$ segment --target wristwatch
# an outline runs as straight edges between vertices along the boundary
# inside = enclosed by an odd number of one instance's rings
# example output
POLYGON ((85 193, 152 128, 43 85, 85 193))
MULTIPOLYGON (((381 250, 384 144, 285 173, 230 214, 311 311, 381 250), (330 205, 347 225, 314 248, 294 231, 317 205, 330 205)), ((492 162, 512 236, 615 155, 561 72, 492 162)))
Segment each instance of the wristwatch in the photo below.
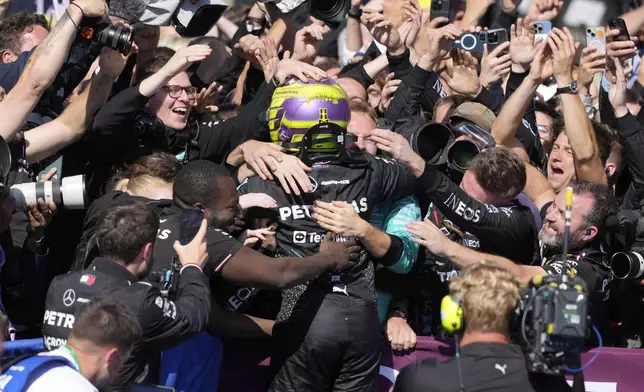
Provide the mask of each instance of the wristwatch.
POLYGON ((362 15, 362 9, 358 9, 357 11, 354 11, 350 9, 347 14, 349 18, 352 18, 360 20, 360 19, 362 15))
POLYGON ((577 81, 574 81, 568 85, 563 87, 559 87, 556 92, 557 95, 562 94, 578 94, 578 85, 577 81))
POLYGON ((281 86, 282 84, 279 78, 275 75, 274 74, 271 81, 274 86, 276 88, 281 86))

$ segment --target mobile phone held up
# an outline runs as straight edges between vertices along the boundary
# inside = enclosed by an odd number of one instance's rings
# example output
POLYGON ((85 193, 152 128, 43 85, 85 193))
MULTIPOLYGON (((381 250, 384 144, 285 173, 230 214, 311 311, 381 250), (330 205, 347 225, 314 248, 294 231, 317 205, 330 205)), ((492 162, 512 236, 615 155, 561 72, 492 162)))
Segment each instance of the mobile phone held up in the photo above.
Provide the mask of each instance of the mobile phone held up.
POLYGON ((496 30, 483 31, 476 33, 466 33, 454 41, 453 48, 456 49, 461 49, 476 53, 483 53, 485 44, 487 44, 490 52, 495 49, 499 45, 509 40, 505 29, 494 29, 496 30))
POLYGON ((204 218, 204 214, 202 210, 198 209, 184 209, 182 213, 181 219, 180 232, 180 237, 179 241, 181 245, 186 245, 192 241, 201 227, 201 224, 204 218))
POLYGON ((606 53, 606 32, 604 27, 588 27, 586 30, 586 46, 596 48, 596 53, 606 53))
POLYGON ((545 40, 552 29, 552 23, 549 21, 535 21, 534 20, 533 25, 535 29, 535 39, 541 38, 541 39, 545 40))
POLYGON ((610 21, 608 25, 610 30, 619 30, 618 36, 612 38, 613 41, 626 41, 630 40, 630 36, 625 22, 622 18, 617 18, 610 21))

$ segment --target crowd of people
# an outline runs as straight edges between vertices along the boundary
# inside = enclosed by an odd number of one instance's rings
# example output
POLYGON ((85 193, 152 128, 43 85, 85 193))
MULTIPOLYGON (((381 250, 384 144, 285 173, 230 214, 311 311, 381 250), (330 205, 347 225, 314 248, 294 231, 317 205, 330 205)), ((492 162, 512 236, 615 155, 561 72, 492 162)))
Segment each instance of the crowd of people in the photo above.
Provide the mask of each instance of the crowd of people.
MULTIPOLYGON (((3 178, 0 194, 1 336, 6 340, 43 339, 45 351, 3 360, 0 391, 72 391, 135 390, 136 386, 166 385, 181 391, 217 391, 218 374, 202 370, 215 354, 191 358, 196 350, 208 354, 223 339, 271 341, 269 391, 377 391, 382 339, 398 352, 413 350, 419 336, 450 338, 456 332, 442 323, 441 300, 451 297, 462 319, 461 362, 417 362, 401 371, 393 391, 569 390, 564 378, 529 373, 511 323, 522 286, 543 275, 580 277, 589 299, 589 316, 604 345, 636 349, 643 345, 644 226, 640 225, 644 186, 644 68, 640 67, 644 34, 644 6, 638 6, 605 26, 589 26, 585 36, 553 23, 564 5, 560 0, 531 0, 527 15, 519 15, 519 0, 473 0, 426 4, 412 0, 352 0, 341 23, 311 14, 308 2, 271 0, 215 6, 193 1, 193 7, 222 7, 203 36, 189 36, 177 4, 156 0, 75 0, 55 19, 24 12, 6 14, 0 22, 0 168, 3 178)), ((589 332, 586 346, 597 346, 597 336, 589 332)), ((217 368, 227 355, 219 350, 217 368)))

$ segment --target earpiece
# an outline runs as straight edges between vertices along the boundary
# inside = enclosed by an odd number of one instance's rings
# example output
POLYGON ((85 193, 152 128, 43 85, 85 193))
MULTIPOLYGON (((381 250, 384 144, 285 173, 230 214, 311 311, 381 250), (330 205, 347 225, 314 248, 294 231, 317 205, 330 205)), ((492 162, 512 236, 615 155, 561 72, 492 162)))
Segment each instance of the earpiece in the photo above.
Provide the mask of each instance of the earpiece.
POLYGON ((454 333, 461 330, 463 326, 463 314, 462 299, 454 295, 446 295, 441 302, 441 319, 443 327, 447 332, 454 333))

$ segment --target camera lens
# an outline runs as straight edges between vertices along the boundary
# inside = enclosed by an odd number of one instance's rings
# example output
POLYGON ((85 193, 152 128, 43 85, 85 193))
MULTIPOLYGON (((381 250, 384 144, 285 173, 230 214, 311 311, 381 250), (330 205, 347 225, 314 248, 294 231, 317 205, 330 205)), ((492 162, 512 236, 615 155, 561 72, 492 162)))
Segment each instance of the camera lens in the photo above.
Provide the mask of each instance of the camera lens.
POLYGON ((593 31, 591 29, 587 29, 587 33, 591 34, 590 33, 593 31))
POLYGON ((468 140, 460 140, 451 145, 448 152, 448 161, 451 168, 464 174, 467 170, 472 159, 480 152, 478 147, 472 142, 468 140))
POLYGON ((632 278, 630 279, 640 278, 644 273, 644 258, 639 252, 631 252, 625 253, 619 252, 614 254, 610 261, 610 270, 617 279, 625 279, 632 278))
POLYGON ((496 33, 489 33, 488 36, 488 43, 494 44, 498 43, 498 34, 496 33))
POLYGON ((118 51, 124 55, 128 55, 132 48, 132 44, 134 40, 134 34, 132 30, 125 27, 111 25, 108 26, 99 33, 97 37, 98 42, 102 45, 118 51))
POLYGON ((462 36, 461 41, 461 45, 464 50, 471 50, 475 47, 477 43, 477 39, 476 38, 473 34, 466 34, 462 36))

